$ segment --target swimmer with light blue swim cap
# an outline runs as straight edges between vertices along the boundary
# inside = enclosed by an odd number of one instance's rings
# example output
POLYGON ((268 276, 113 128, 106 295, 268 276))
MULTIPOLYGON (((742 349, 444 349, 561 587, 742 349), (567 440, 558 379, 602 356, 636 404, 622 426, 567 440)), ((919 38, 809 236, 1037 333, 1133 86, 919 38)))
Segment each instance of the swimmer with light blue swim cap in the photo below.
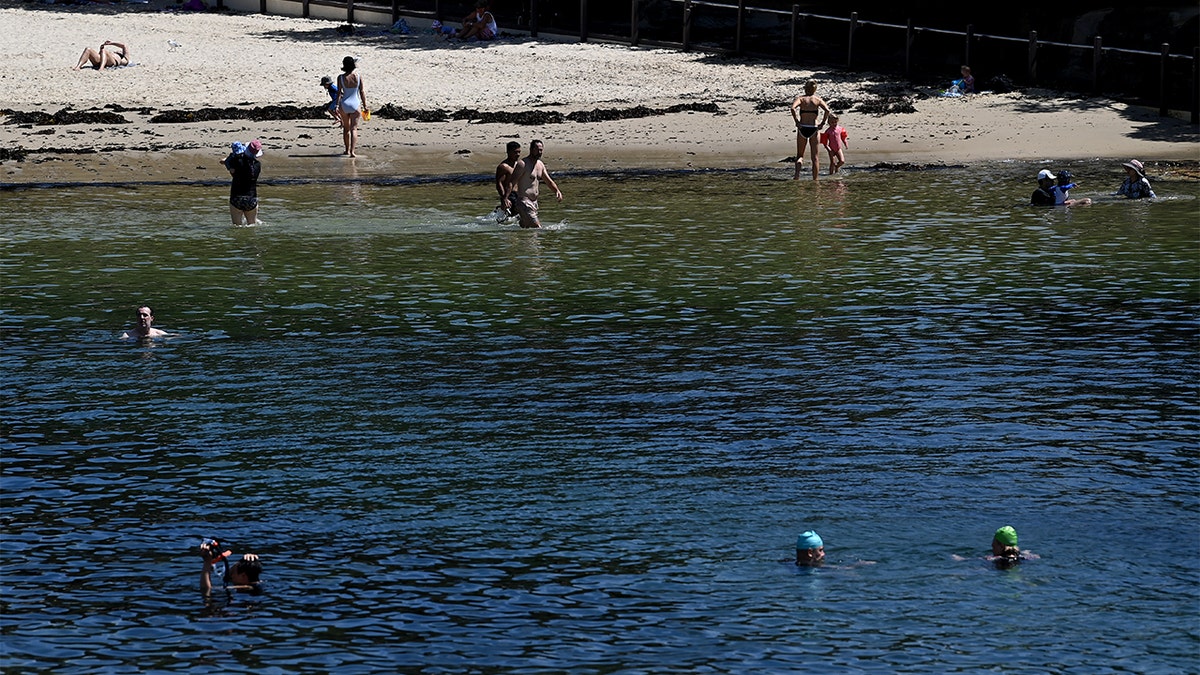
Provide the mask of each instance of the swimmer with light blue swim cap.
POLYGON ((811 566, 818 565, 823 561, 825 556, 823 540, 815 531, 809 530, 802 533, 798 536, 796 547, 796 564, 802 566, 811 566))

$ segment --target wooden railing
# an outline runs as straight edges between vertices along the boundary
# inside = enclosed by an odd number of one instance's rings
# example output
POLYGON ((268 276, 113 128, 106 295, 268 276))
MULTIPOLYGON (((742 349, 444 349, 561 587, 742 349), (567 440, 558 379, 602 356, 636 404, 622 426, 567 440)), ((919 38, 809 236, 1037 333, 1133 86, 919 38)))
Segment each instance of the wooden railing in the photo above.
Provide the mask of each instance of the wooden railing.
MULTIPOLYGON (((1132 86, 1141 90, 1140 96, 1158 104, 1160 115, 1168 115, 1171 107, 1190 110, 1192 124, 1200 122, 1200 48, 1189 55, 1171 53, 1169 44, 1162 43, 1158 52, 1105 46, 1098 35, 1090 45, 1040 40, 1035 30, 1025 38, 977 33, 970 24, 960 31, 914 26, 911 19, 904 25, 860 19, 856 12, 847 17, 801 12, 797 4, 790 11, 745 5, 745 0, 734 3, 705 0, 667 0, 680 5, 677 26, 649 24, 642 14, 647 0, 630 0, 628 31, 596 30, 589 19, 589 0, 579 0, 578 31, 561 26, 539 27, 539 0, 526 0, 528 14, 518 18, 518 28, 537 38, 540 31, 560 36, 576 36, 582 42, 594 40, 738 54, 749 54, 822 63, 847 68, 865 67, 910 78, 927 72, 916 64, 919 56, 947 59, 961 54, 961 63, 971 64, 978 74, 984 70, 972 60, 988 60, 981 52, 1009 49, 1008 58, 991 57, 1007 71, 1019 60, 1014 77, 1027 86, 1045 85, 1097 94, 1112 86, 1132 86), (747 49, 750 18, 772 17, 789 27, 786 51, 777 43, 774 29, 747 49), (725 18, 724 26, 733 28, 732 40, 726 33, 714 39, 696 39, 695 24, 700 15, 725 18), (1153 80, 1140 75, 1106 76, 1105 63, 1118 59, 1131 62, 1123 68, 1157 75, 1157 88, 1151 88, 1153 80), (1075 65, 1069 72, 1054 71, 1052 76, 1042 64, 1048 51, 1075 65), (879 36, 865 45, 857 37, 866 29, 879 36), (841 25, 841 39, 836 30, 818 30, 817 25, 828 28, 841 25), (937 47, 922 44, 932 38, 942 41, 937 47), (886 58, 902 51, 901 59, 886 58), (1090 69, 1078 65, 1090 59, 1090 69), (902 44, 902 50, 891 48, 889 44, 902 44), (656 34, 646 37, 643 27, 656 34), (843 49, 844 59, 835 56, 843 49), (1024 54, 1012 54, 1013 47, 1024 54)), ((274 6, 288 1, 300 5, 300 16, 312 16, 311 6, 344 9, 346 22, 356 23, 356 8, 365 13, 390 17, 392 24, 403 16, 443 20, 443 11, 460 8, 463 3, 438 0, 411 2, 379 0, 269 0, 274 6)), ((240 5, 254 0, 217 0, 218 7, 240 5)), ((257 0, 258 12, 268 13, 268 0, 257 0)), ((608 9, 619 0, 605 0, 608 9)))

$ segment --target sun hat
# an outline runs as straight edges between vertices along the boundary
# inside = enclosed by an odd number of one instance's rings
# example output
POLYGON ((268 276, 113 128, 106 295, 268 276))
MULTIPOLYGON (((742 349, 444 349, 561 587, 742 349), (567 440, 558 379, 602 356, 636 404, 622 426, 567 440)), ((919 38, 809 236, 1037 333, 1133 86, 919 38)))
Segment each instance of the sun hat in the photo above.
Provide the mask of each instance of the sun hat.
POLYGON ((1136 171, 1140 175, 1144 176, 1145 174, 1143 164, 1139 161, 1134 159, 1122 164, 1123 167, 1130 168, 1136 171))
POLYGON ((329 85, 333 84, 333 80, 330 76, 326 75, 321 77, 320 83, 322 86, 329 85))
POLYGON ((800 534, 797 540, 796 549, 801 550, 814 549, 823 547, 823 540, 815 531, 809 530, 800 534))
POLYGON ((237 155, 245 153, 246 149, 246 144, 236 141, 231 144, 231 148, 232 154, 237 155))
POLYGON ((1018 545, 1018 538, 1016 530, 1011 526, 1004 526, 997 529, 993 538, 1006 546, 1014 547, 1018 545))
POLYGON ((1049 170, 1043 169, 1038 173, 1037 178, 1039 181, 1044 179, 1055 180, 1056 176, 1049 170))
POLYGON ((247 149, 254 157, 261 157, 263 153, 261 140, 255 139, 248 144, 247 149))

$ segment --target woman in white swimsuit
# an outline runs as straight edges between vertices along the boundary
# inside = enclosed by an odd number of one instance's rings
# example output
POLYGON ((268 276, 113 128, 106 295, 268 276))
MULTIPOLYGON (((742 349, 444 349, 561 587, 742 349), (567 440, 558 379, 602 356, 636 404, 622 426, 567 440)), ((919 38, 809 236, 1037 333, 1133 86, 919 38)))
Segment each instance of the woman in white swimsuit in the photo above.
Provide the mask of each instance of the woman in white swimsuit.
POLYGON ((355 59, 349 55, 343 59, 342 74, 338 76, 338 94, 337 109, 340 113, 343 129, 343 138, 345 147, 344 154, 355 158, 358 134, 358 128, 362 112, 368 108, 365 99, 365 91, 360 75, 355 73, 356 63, 355 59))

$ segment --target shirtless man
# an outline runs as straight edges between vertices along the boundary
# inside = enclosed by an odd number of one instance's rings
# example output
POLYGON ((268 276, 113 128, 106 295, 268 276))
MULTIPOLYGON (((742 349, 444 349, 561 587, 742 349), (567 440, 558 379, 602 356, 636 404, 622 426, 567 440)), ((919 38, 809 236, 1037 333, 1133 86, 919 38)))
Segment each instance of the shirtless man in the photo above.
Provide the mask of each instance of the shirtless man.
POLYGON ((533 140, 530 145, 529 155, 525 158, 517 161, 513 169, 511 185, 515 186, 516 198, 511 204, 519 216, 521 228, 540 228, 538 215, 539 181, 544 181, 554 190, 557 201, 562 201, 562 194, 541 160, 544 147, 541 140, 533 140))
POLYGON ((512 179, 514 169, 520 157, 520 144, 516 141, 510 141, 506 146, 507 157, 496 168, 495 186, 500 198, 500 208, 509 216, 514 215, 513 202, 516 198, 515 185, 512 179))
POLYGON ((137 307, 137 326, 133 329, 122 334, 121 339, 142 339, 162 337, 168 337, 168 332, 158 329, 152 327, 153 320, 153 316, 151 308, 147 306, 137 307))
POLYGON ((129 65, 130 51, 125 44, 109 41, 105 41, 97 51, 90 48, 85 48, 74 70, 78 70, 88 63, 99 71, 103 71, 107 67, 129 65), (116 47, 119 51, 109 47, 116 47))
POLYGON ((790 109, 797 128, 797 150, 794 177, 795 181, 800 178, 803 154, 806 143, 810 146, 813 180, 818 180, 819 168, 818 150, 819 140, 818 132, 832 113, 825 101, 815 94, 817 87, 815 81, 809 80, 804 84, 805 94, 797 96, 792 103, 790 109), (818 124, 817 117, 823 111, 824 115, 818 124))

